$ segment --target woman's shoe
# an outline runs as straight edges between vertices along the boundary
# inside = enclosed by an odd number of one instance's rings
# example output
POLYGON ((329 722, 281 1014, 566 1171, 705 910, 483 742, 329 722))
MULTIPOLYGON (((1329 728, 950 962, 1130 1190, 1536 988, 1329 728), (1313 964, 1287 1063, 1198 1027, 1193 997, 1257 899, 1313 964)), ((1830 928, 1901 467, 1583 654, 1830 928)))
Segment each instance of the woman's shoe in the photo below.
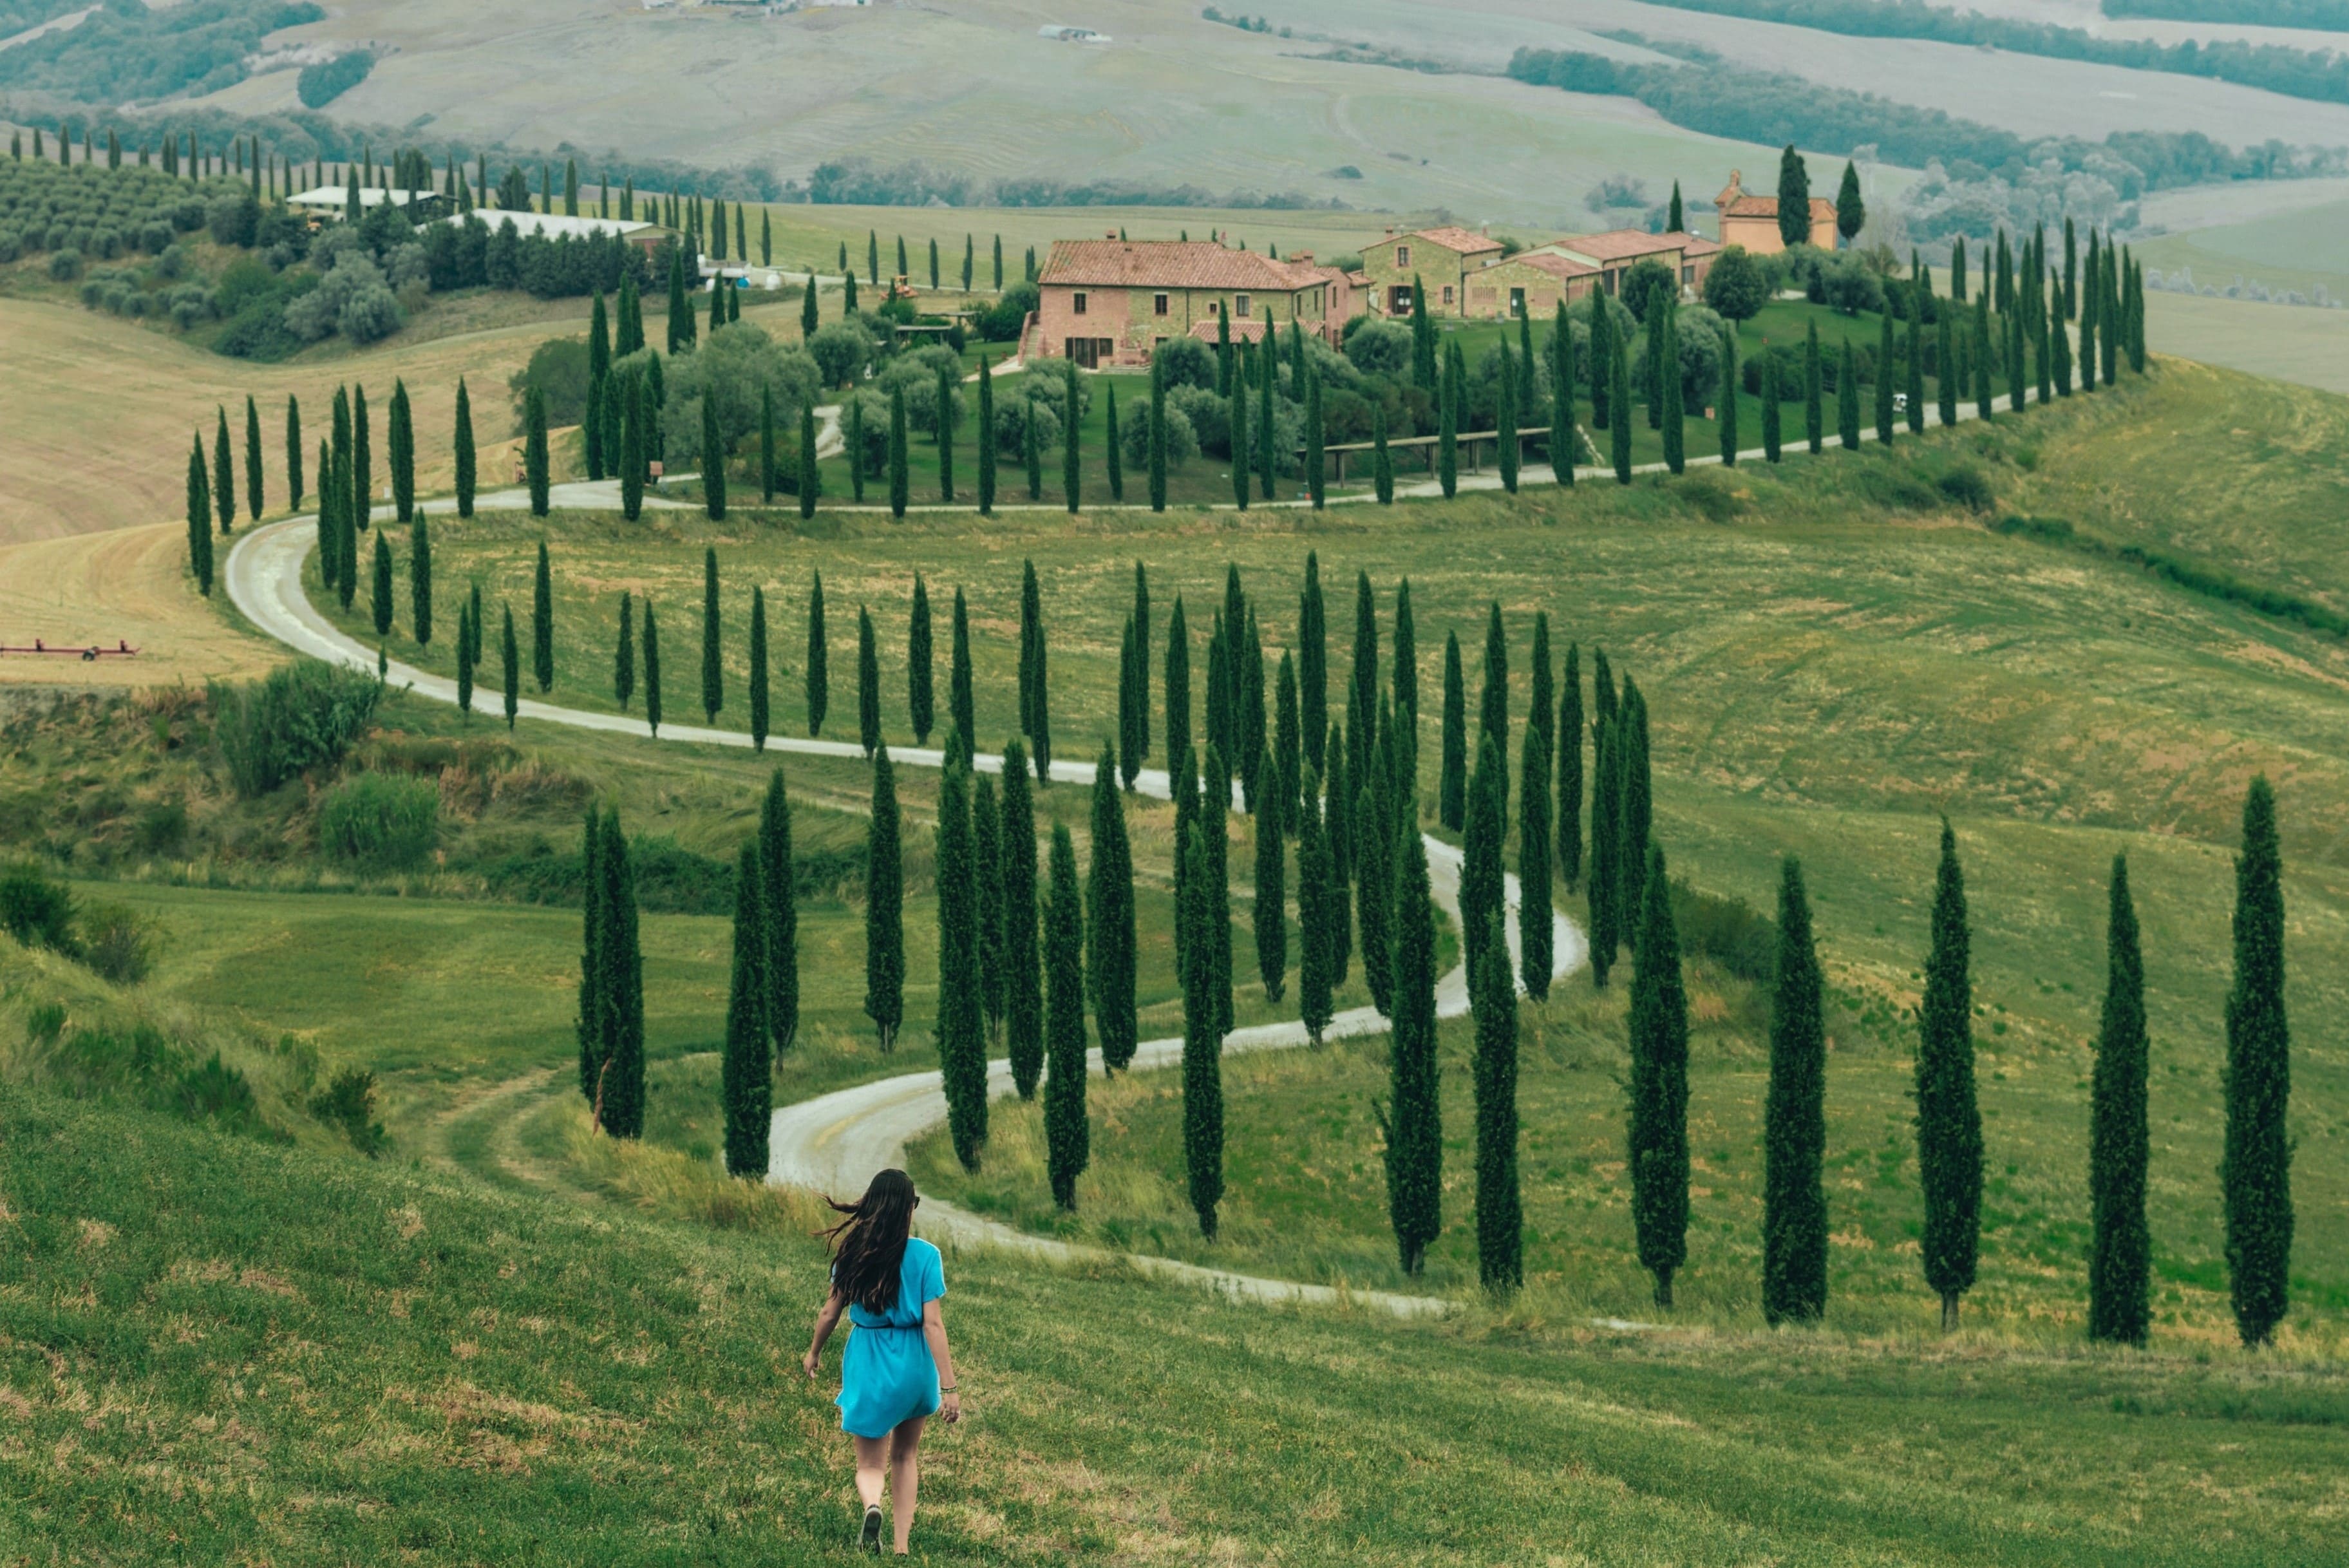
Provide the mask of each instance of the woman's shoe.
POLYGON ((883 1530, 883 1514, 880 1506, 869 1505, 864 1513, 860 1536, 860 1550, 878 1554, 882 1550, 883 1530))

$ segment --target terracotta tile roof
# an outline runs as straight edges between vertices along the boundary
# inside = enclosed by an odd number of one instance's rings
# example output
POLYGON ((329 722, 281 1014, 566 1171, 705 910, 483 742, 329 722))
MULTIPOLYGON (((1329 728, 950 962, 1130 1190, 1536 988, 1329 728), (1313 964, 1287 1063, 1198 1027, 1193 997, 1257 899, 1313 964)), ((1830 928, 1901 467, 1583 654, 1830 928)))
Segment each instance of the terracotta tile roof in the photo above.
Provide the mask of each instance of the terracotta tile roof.
POLYGON ((1515 255, 1488 264, 1488 268, 1521 263, 1549 274, 1562 280, 1598 275, 1601 269, 1568 255, 1548 251, 1534 250, 1522 252, 1515 255))
POLYGON ((1394 236, 1398 239, 1424 241, 1465 255, 1502 249, 1499 242, 1489 237, 1457 226, 1442 226, 1414 232, 1410 234, 1394 236))
MULTIPOLYGON (((1741 193, 1720 211, 1726 217, 1776 218, 1779 200, 1775 196, 1757 196, 1741 193)), ((1810 214, 1814 221, 1831 220, 1836 214, 1835 205, 1825 198, 1814 197, 1809 200, 1810 214)))
POLYGON ((1684 256, 1692 259, 1713 254, 1724 248, 1721 243, 1693 233, 1687 233, 1677 235, 1684 241, 1683 253, 1684 256))
POLYGON ((1121 241, 1055 241, 1039 276, 1039 284, 1082 286, 1290 292, 1324 282, 1331 269, 1276 261, 1261 254, 1231 249, 1213 242, 1121 241))
MULTIPOLYGON (((1264 337, 1268 324, 1263 319, 1255 317, 1244 318, 1233 317, 1230 329, 1231 341, 1260 342, 1264 337)), ((1213 344, 1220 339, 1216 317, 1194 321, 1188 328, 1188 336, 1213 344)))
POLYGON ((1692 237, 1684 234, 1651 234, 1641 230, 1620 229, 1593 234, 1568 235, 1553 241, 1538 249, 1603 264, 1683 250, 1692 237))

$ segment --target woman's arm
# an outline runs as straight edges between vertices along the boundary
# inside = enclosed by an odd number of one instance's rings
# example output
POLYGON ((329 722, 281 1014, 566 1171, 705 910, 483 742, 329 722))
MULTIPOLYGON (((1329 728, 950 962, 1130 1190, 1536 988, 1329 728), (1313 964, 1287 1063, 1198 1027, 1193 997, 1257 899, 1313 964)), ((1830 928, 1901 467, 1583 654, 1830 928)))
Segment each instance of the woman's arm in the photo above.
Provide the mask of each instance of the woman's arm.
POLYGON ((836 1291, 829 1294, 815 1321, 811 1345, 802 1359, 803 1369, 808 1378, 814 1379, 818 1375, 821 1353, 844 1309, 845 1303, 836 1291))
POLYGON ((949 1425, 958 1420, 961 1413, 957 1389, 958 1381, 955 1374, 940 1301, 933 1297, 924 1307, 923 1331, 940 1378, 942 1397, 941 1415, 949 1425))

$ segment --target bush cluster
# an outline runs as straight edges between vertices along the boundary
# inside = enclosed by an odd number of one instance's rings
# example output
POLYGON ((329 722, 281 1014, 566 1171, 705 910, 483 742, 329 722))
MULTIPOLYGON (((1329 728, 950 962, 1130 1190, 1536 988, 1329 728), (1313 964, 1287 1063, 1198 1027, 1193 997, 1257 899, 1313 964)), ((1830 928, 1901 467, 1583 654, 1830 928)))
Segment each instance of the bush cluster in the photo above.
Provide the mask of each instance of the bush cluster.
POLYGON ((237 793, 250 799, 266 794, 310 767, 336 763, 369 722, 384 688, 375 677, 313 659, 277 668, 262 681, 233 685, 212 684, 207 700, 214 717, 214 738, 237 793))

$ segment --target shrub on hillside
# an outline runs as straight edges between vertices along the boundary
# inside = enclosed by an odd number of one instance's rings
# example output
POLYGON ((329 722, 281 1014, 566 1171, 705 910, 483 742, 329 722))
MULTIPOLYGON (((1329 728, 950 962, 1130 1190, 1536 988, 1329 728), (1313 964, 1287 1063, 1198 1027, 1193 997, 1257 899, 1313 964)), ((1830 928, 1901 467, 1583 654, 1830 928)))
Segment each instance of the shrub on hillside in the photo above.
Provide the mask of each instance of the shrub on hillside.
MULTIPOLYGON (((1177 466, 1198 453, 1200 448, 1197 431, 1182 406, 1170 399, 1166 406, 1166 444, 1168 466, 1177 466)), ((1149 424, 1146 403, 1141 416, 1123 425, 1120 433, 1123 457, 1128 472, 1142 472, 1147 467, 1149 444, 1149 424)), ((1219 404, 1212 391, 1206 391, 1203 397, 1219 404)), ((1196 392, 1195 389, 1185 389, 1185 392, 1196 392)))
POLYGON ((584 338, 561 337, 543 342, 533 353, 527 364, 510 378, 508 387, 515 412, 515 431, 523 431, 528 391, 534 387, 541 393, 548 426, 557 428, 579 423, 584 417, 588 389, 590 351, 584 338))
POLYGON ((859 376, 874 354, 874 344, 871 332, 851 317, 824 324, 805 342, 804 348, 817 368, 823 387, 844 386, 859 376))
POLYGON ((1216 349, 1208 343, 1186 336, 1170 338, 1155 349, 1156 360, 1163 365, 1165 384, 1170 389, 1180 385, 1212 389, 1217 380, 1216 349))
POLYGON ((52 881, 33 867, 19 867, 0 874, 0 927, 24 947, 42 947, 70 955, 75 950, 72 900, 65 885, 52 881))
POLYGON ((1685 880, 1675 880, 1670 885, 1672 913, 1685 951, 1710 959, 1734 977, 1754 982, 1767 981, 1775 974, 1777 937, 1775 921, 1755 910, 1742 898, 1715 897, 1697 890, 1685 880))
POLYGON ((92 904, 80 912, 77 924, 81 961, 89 970, 107 981, 121 986, 143 981, 151 968, 154 942, 147 924, 126 906, 113 903, 92 904))
POLYGON ((437 834, 440 790, 432 781, 365 772, 337 785, 324 799, 317 816, 320 848, 336 859, 374 869, 403 869, 415 865, 431 852, 437 834))
POLYGON ((1035 283, 1023 280, 1008 283, 996 305, 978 317, 977 325, 982 339, 991 342, 1011 342, 1017 339, 1028 314, 1038 308, 1041 293, 1035 283))
POLYGON ((277 668, 262 681, 235 684, 212 683, 207 691, 215 741, 237 793, 249 798, 264 795, 311 766, 336 763, 366 728, 383 692, 382 683, 371 676, 313 659, 277 668))
POLYGON ((1717 255, 1705 278, 1702 295, 1705 303, 1724 318, 1734 321, 1747 320, 1758 314, 1775 288, 1775 277, 1770 265, 1738 244, 1730 244, 1717 255))
POLYGON ((336 1074, 328 1085, 313 1096, 308 1105, 313 1116, 343 1132, 355 1149, 373 1159, 390 1143, 385 1127, 376 1119, 376 1083, 372 1071, 349 1067, 336 1074))
POLYGON ((365 79, 370 72, 375 57, 371 51, 358 50, 341 55, 328 61, 305 67, 296 77, 296 93, 303 105, 311 109, 321 109, 365 79))
POLYGON ((1408 373, 1412 348, 1412 333, 1407 324, 1392 321, 1367 321, 1345 338, 1344 356, 1358 369, 1366 373, 1400 377, 1408 373))
POLYGON ((771 390, 779 428, 795 426, 801 409, 816 399, 821 371, 806 351, 775 343, 761 326, 734 322, 708 336, 695 352, 665 361, 665 398, 661 418, 664 450, 667 462, 680 472, 700 462, 703 397, 715 397, 719 436, 730 452, 759 430, 763 389, 771 390))
POLYGON ((1679 298, 1680 285, 1675 269, 1650 256, 1637 262, 1626 272, 1619 286, 1619 297, 1637 320, 1643 324, 1647 322, 1659 303, 1679 298))

